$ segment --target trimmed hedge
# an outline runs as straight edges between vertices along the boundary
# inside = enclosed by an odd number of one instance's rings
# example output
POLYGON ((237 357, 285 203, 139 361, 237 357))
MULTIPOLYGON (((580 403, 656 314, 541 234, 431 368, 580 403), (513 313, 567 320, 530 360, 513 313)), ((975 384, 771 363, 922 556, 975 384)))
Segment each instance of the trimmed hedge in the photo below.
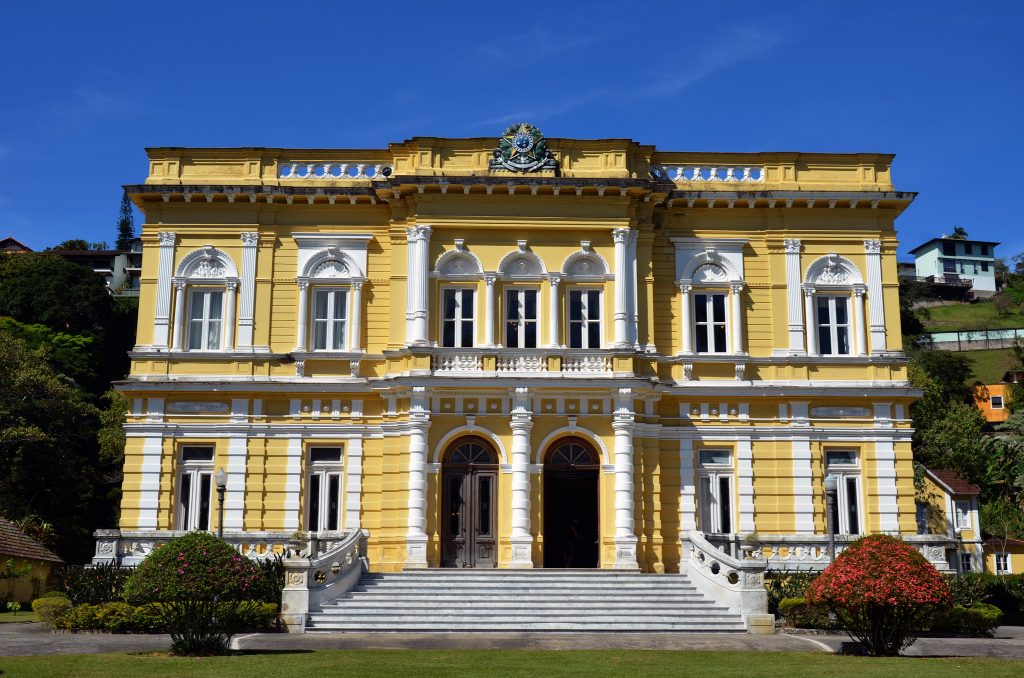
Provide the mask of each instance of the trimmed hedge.
MULTIPOLYGON (((1002 615, 998 607, 984 603, 976 603, 968 607, 957 605, 945 608, 936 613, 929 627, 925 630, 973 635, 988 636, 1002 622, 1002 615)), ((804 629, 834 630, 838 627, 835 620, 823 606, 810 604, 803 598, 786 598, 779 603, 779 610, 787 626, 804 629)))
MULTIPOLYGON (((161 603, 153 603, 135 606, 120 601, 95 605, 84 604, 68 609, 53 621, 54 629, 72 632, 89 631, 100 631, 118 634, 139 633, 170 633, 164 621, 164 611, 161 603)), ((266 631, 275 629, 278 606, 274 604, 255 601, 242 601, 232 614, 234 631, 266 631)), ((225 610, 234 605, 224 604, 225 610)))
POLYGON ((67 596, 60 596, 52 596, 39 598, 32 602, 32 608, 40 621, 52 627, 57 619, 73 608, 67 596))
POLYGON ((804 629, 818 629, 833 630, 837 628, 835 620, 826 608, 822 606, 811 605, 803 597, 783 598, 778 605, 779 612, 788 627, 804 629))

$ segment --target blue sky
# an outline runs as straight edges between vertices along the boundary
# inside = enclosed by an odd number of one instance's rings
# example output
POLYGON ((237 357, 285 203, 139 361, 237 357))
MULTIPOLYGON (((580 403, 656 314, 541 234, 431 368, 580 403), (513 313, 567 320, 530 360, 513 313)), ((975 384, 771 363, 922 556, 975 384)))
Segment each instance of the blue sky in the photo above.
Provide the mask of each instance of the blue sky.
POLYGON ((497 136, 507 123, 526 119, 552 137, 627 137, 670 150, 719 151, 896 152, 894 175, 897 188, 922 194, 897 222, 902 252, 959 224, 974 238, 1002 241, 1001 257, 1024 251, 1024 233, 1019 216, 1024 50, 1024 2, 873 2, 869 1, 745 2, 353 2, 286 3, 268 2, 63 2, 6 2, 0 20, 0 63, 4 64, 0 105, 0 231, 38 249, 72 237, 113 242, 121 184, 141 182, 146 174, 146 146, 379 147, 414 136, 497 136))

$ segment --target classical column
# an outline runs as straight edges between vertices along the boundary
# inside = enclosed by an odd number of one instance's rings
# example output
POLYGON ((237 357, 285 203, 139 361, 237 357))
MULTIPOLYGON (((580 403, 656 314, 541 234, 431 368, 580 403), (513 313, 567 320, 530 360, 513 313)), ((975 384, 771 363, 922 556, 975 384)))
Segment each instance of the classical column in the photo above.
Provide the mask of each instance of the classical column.
POLYGON ((172 351, 181 351, 182 347, 183 327, 185 319, 185 291, 187 283, 184 279, 176 279, 174 282, 175 293, 174 304, 174 317, 173 326, 172 351))
POLYGON ((348 439, 345 449, 345 498, 344 529, 349 530, 358 530, 361 526, 361 492, 362 470, 362 439, 357 437, 348 439))
POLYGON ((630 388, 619 389, 617 397, 617 405, 612 424, 614 432, 615 514, 615 534, 616 554, 614 568, 619 569, 638 569, 636 554, 637 537, 634 532, 633 434, 635 426, 632 408, 632 393, 630 388))
POLYGON ((560 340, 559 313, 560 309, 559 300, 559 284, 561 280, 561 275, 552 273, 549 277, 550 293, 549 324, 549 346, 557 349, 560 345, 560 340))
MULTIPOLYGON (((244 528, 244 511, 246 476, 247 446, 247 438, 245 433, 231 434, 228 442, 226 475, 227 480, 224 504, 224 524, 223 529, 227 532, 241 532, 244 528)), ((240 400, 244 405, 247 414, 248 399, 236 399, 231 402, 234 410, 236 400, 240 400)))
POLYGON ((630 291, 628 282, 630 266, 628 260, 628 244, 630 229, 626 228, 619 228, 612 231, 614 244, 615 260, 614 337, 614 348, 626 348, 629 344, 629 335, 628 328, 630 317, 627 301, 630 291))
POLYGON ((794 486, 793 492, 794 496, 795 530, 798 534, 815 534, 814 517, 814 502, 812 460, 810 446, 810 439, 806 437, 794 437, 791 443, 794 486))
POLYGON ((867 264, 867 281, 868 291, 867 296, 869 308, 871 343, 871 353, 877 353, 887 351, 886 327, 884 312, 881 266, 881 242, 877 240, 864 240, 867 264))
POLYGON ((230 351, 234 350, 235 332, 235 309, 238 284, 238 280, 228 280, 225 285, 226 289, 226 295, 224 313, 224 343, 223 350, 230 351))
POLYGON ((242 248, 241 285, 239 300, 237 348, 244 350, 251 350, 253 342, 253 327, 257 249, 259 234, 255 232, 241 233, 242 248))
POLYGON ((363 281, 356 280, 351 283, 352 296, 351 297, 351 309, 349 315, 349 339, 348 350, 355 352, 362 350, 361 342, 362 330, 361 325, 362 303, 362 293, 363 281))
POLYGON ((426 532, 426 494, 427 490, 426 469, 428 434, 430 423, 429 397, 425 387, 414 387, 410 405, 409 420, 409 462, 407 536, 407 551, 405 568, 427 568, 426 547, 428 538, 426 532))
POLYGON ((495 345, 494 338, 495 314, 495 284, 497 277, 494 273, 485 273, 484 280, 486 285, 485 298, 485 330, 484 347, 492 347, 495 345))
POLYGON ((866 334, 864 310, 864 289, 860 287, 854 287, 854 295, 852 299, 854 315, 855 335, 855 355, 862 356, 866 354, 866 334))
POLYGON ((753 482, 752 445, 750 435, 737 438, 737 451, 738 509, 739 517, 738 532, 748 534, 755 531, 754 490, 753 482))
POLYGON ((785 239, 784 243, 786 267, 788 327, 789 339, 789 353, 793 355, 805 354, 804 333, 804 319, 801 307, 800 290, 800 263, 801 241, 796 239, 785 239))
POLYGON ((296 336, 296 352, 306 352, 306 340, 308 333, 307 319, 308 311, 308 280, 301 279, 297 281, 299 291, 296 336))
POLYGON ((679 286, 681 294, 681 345, 683 354, 692 354, 692 342, 693 338, 691 301, 692 293, 692 283, 688 280, 679 281, 679 286))
POLYGON ((407 345, 425 345, 429 343, 428 325, 429 307, 429 265, 428 258, 431 227, 426 225, 406 228, 409 249, 407 291, 407 345))
POLYGON ((168 344, 168 329, 170 313, 171 293, 176 237, 176 232, 159 232, 159 248, 158 271, 153 339, 152 346, 164 349, 168 344))
POLYGON ((732 312, 732 353, 736 354, 740 354, 744 353, 743 347, 744 335, 744 318, 742 306, 742 298, 743 282, 732 282, 730 285, 731 295, 730 293, 732 312))
MULTIPOLYGON (((680 527, 681 537, 685 540, 689 531, 697 529, 696 516, 697 511, 696 502, 696 494, 693 441, 691 438, 682 438, 680 442, 679 454, 680 458, 680 527)), ((688 408, 688 404, 683 404, 680 408, 688 408)))
POLYGON ((816 331, 817 327, 815 317, 815 290, 811 287, 804 287, 807 351, 807 355, 814 356, 818 354, 817 339, 816 331))
POLYGON ((631 229, 627 249, 628 269, 629 273, 628 282, 629 291, 627 295, 628 318, 627 343, 639 349, 638 325, 639 321, 638 306, 638 283, 637 250, 639 231, 631 229))
POLYGON ((283 525, 283 529, 288 532, 293 532, 300 529, 301 519, 300 515, 301 505, 300 497, 302 482, 302 461, 303 447, 301 435, 295 434, 287 438, 288 443, 284 484, 285 493, 283 525))
POLYGON ((531 481, 529 469, 531 446, 532 414, 529 388, 516 388, 511 416, 512 444, 511 456, 512 478, 512 499, 511 534, 512 556, 511 567, 524 569, 533 568, 532 556, 531 512, 531 481))

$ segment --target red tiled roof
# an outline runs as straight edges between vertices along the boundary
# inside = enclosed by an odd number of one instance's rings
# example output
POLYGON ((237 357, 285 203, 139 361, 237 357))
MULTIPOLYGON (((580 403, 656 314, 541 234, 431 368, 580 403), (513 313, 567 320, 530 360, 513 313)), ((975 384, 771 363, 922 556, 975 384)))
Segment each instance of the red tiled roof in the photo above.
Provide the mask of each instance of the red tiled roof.
POLYGON ((954 471, 950 470, 938 470, 930 469, 931 473, 956 494, 966 494, 975 495, 980 494, 980 488, 966 480, 954 471))
POLYGON ((10 521, 0 518, 0 556, 14 557, 35 560, 41 560, 55 562, 64 562, 59 557, 36 541, 23 533, 10 521))
POLYGON ((984 541, 984 544, 1000 548, 1004 548, 1010 546, 1024 546, 1024 540, 1014 539, 1010 538, 990 537, 984 541))

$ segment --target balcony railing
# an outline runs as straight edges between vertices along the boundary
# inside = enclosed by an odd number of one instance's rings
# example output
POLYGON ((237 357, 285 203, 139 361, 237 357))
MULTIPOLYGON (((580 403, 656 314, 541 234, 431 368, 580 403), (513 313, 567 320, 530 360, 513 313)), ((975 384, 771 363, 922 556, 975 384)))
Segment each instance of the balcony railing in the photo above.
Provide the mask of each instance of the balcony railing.
POLYGON ((391 165, 380 163, 349 161, 283 161, 278 164, 278 178, 292 180, 382 180, 391 174, 393 169, 391 165))
POLYGON ((478 374, 517 375, 521 374, 558 373, 569 375, 607 375, 612 373, 612 360, 610 356, 600 352, 565 349, 445 349, 436 349, 432 357, 432 370, 438 374, 458 374, 471 375, 478 374), (553 357, 558 359, 553 367, 548 359, 553 357))

